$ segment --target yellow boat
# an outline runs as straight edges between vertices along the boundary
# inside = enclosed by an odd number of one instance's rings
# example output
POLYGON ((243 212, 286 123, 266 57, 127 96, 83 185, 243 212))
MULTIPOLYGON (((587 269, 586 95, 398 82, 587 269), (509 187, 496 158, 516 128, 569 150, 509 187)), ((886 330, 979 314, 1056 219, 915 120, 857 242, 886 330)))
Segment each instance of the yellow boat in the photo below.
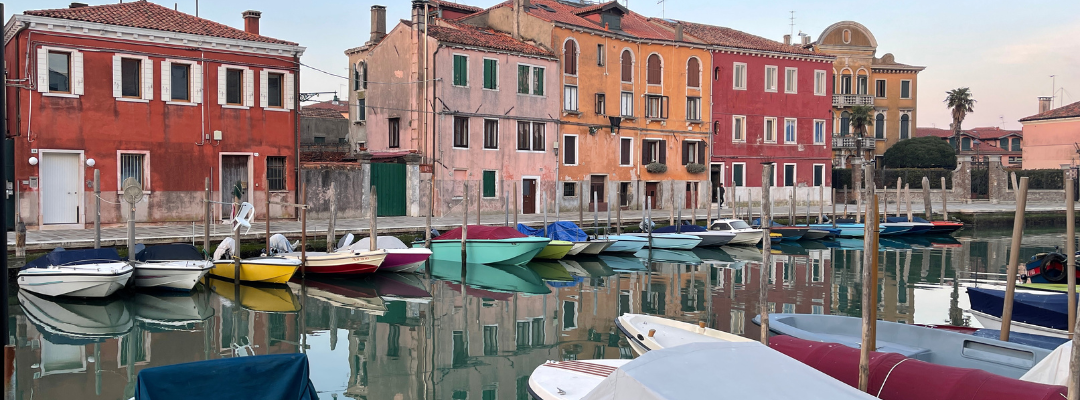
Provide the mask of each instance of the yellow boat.
POLYGON ((573 242, 557 240, 551 240, 534 258, 553 260, 557 260, 561 259, 568 254, 568 253, 574 246, 573 242))
MULTIPOLYGON (((294 312, 299 311, 301 307, 298 298, 288 286, 275 286, 271 287, 263 286, 251 286, 240 284, 240 303, 242 307, 253 311, 266 312, 294 312)), ((236 286, 232 281, 208 277, 205 281, 212 291, 232 302, 236 302, 236 286)))
MULTIPOLYGON (((255 257, 241 260, 240 280, 246 282, 274 283, 281 284, 287 283, 301 264, 301 260, 282 257, 255 257)), ((209 274, 225 279, 232 280, 235 276, 235 264, 233 260, 222 259, 214 261, 214 267, 210 270, 209 274)))

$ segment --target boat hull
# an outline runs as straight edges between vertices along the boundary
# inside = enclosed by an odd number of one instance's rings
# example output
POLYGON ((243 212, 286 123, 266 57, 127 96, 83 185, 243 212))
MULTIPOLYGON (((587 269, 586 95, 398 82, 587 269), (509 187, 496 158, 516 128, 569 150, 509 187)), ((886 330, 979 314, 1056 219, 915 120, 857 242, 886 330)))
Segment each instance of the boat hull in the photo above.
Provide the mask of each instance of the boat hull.
MULTIPOLYGON (((472 264, 497 264, 520 265, 529 261, 547 245, 550 239, 533 237, 525 237, 509 239, 466 239, 467 263, 472 264)), ((432 258, 438 261, 455 262, 461 263, 461 240, 434 240, 432 244, 432 258)))
MULTIPOLYGON (((864 237, 864 225, 862 224, 838 223, 835 228, 840 230, 840 232, 837 236, 845 238, 864 237)), ((834 229, 832 224, 811 224, 810 228, 830 229, 834 229)))
POLYGON ((586 242, 588 246, 581 250, 578 254, 585 255, 597 255, 612 245, 616 241, 606 240, 595 240, 586 242))
MULTIPOLYGON (((1068 332, 1063 330, 1055 329, 1036 325, 1017 321, 1010 322, 1010 331, 1015 332, 1039 335, 1061 338, 1068 338, 1068 332)), ((995 316, 975 310, 967 310, 986 329, 1001 329, 1001 321, 1000 317, 995 316)))
POLYGON ((571 256, 575 256, 579 254, 589 246, 588 242, 573 242, 572 248, 568 251, 567 255, 571 256))
POLYGON ((949 234, 958 230, 962 229, 965 225, 963 223, 947 221, 934 221, 930 223, 934 226, 928 233, 933 234, 949 234))
POLYGON ((803 236, 800 240, 819 240, 824 239, 831 236, 831 232, 823 230, 813 229, 809 229, 803 236))
POLYGON ((572 242, 556 240, 552 240, 535 257, 539 259, 554 260, 558 260, 566 256, 567 254, 574 246, 572 242))
MULTIPOLYGON (((281 257, 259 257, 241 260, 240 280, 246 282, 254 282, 284 284, 289 280, 300 266, 300 260, 281 257)), ((214 262, 214 267, 208 274, 227 280, 233 280, 236 273, 234 260, 219 260, 214 262)))
MULTIPOLYGON (((702 240, 700 237, 683 234, 669 234, 660 233, 653 234, 651 239, 651 247, 657 249, 680 250, 688 250, 697 246, 702 240)), ((629 235, 648 238, 648 234, 644 233, 635 233, 629 235)), ((648 243, 646 247, 650 246, 648 243)))
POLYGON ((616 241, 611 246, 604 250, 605 253, 633 253, 638 251, 645 247, 648 243, 647 239, 643 239, 639 237, 627 235, 618 235, 614 236, 610 236, 607 238, 616 241))
POLYGON ((135 265, 132 281, 136 287, 169 289, 185 291, 191 290, 199 280, 213 268, 213 262, 202 260, 179 260, 175 261, 148 262, 135 265))
POLYGON ((377 271, 384 272, 394 272, 409 273, 417 271, 431 257, 432 253, 430 250, 423 248, 413 248, 409 249, 385 249, 386 253, 386 257, 377 271))
POLYGON ((769 229, 771 233, 777 233, 781 234, 781 240, 792 241, 796 241, 802 239, 809 229, 810 228, 790 227, 785 226, 781 227, 775 226, 769 229))
MULTIPOLYGON (((369 251, 352 253, 348 252, 336 253, 312 252, 306 253, 305 273, 322 274, 332 274, 351 275, 372 273, 379 269, 387 256, 386 251, 377 250, 373 252, 369 251)), ((293 253, 282 254, 283 257, 300 261, 301 253, 293 253)))
POLYGON ((36 294, 48 296, 91 297, 89 298, 107 297, 125 286, 133 275, 133 269, 128 263, 118 263, 103 264, 101 271, 88 268, 58 267, 28 269, 19 272, 17 279, 20 288, 36 294))
POLYGON ((688 232, 683 234, 696 236, 702 239, 696 247, 718 247, 729 243, 737 236, 728 232, 712 231, 708 231, 706 232, 688 232))

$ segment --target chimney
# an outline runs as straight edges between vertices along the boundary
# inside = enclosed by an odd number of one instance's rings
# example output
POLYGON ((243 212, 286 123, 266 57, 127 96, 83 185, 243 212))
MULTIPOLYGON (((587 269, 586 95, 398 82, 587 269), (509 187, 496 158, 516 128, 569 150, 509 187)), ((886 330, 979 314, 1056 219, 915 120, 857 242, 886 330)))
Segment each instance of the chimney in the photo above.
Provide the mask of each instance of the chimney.
POLYGON ((807 46, 810 45, 810 36, 808 35, 803 35, 801 36, 802 40, 802 44, 803 46, 807 46))
POLYGON ((513 38, 521 40, 520 27, 522 14, 527 6, 526 4, 526 0, 514 0, 514 11, 513 30, 512 34, 513 38))
POLYGON ((1043 113, 1051 110, 1051 102, 1054 97, 1048 96, 1042 96, 1038 97, 1039 113, 1043 113))
POLYGON ((89 5, 86 3, 72 2, 71 4, 70 2, 69 8, 73 8, 71 9, 77 8, 81 8, 86 7, 89 5))
POLYGON ((676 24, 675 33, 675 40, 678 41, 683 41, 684 37, 684 29, 683 24, 682 26, 680 22, 676 24))
POLYGON ((374 43, 380 41, 386 34, 386 10, 385 6, 377 5, 373 5, 371 8, 371 17, 370 21, 371 27, 370 41, 374 43))
POLYGON ((789 34, 785 34, 784 37, 784 44, 786 45, 790 45, 791 43, 791 35, 789 34))
MULTIPOLYGON (((424 14, 424 7, 427 1, 423 0, 413 0, 411 4, 412 4, 412 17, 411 19, 417 29, 424 30, 426 29, 427 18, 424 14)), ((373 12, 374 15, 374 9, 373 12)))
POLYGON ((260 11, 251 10, 246 10, 242 14, 245 26, 244 31, 255 35, 259 35, 259 22, 261 15, 260 11))

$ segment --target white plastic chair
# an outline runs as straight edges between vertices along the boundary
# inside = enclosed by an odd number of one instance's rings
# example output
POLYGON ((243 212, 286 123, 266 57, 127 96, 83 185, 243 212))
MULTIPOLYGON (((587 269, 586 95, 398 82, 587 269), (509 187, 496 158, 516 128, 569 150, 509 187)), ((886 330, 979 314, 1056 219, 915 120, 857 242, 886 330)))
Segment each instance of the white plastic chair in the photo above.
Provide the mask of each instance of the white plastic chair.
POLYGON ((251 222, 254 218, 255 209, 251 203, 245 202, 240 204, 239 210, 238 210, 233 217, 232 224, 232 230, 237 230, 241 225, 247 228, 245 234, 249 233, 251 228, 251 222))

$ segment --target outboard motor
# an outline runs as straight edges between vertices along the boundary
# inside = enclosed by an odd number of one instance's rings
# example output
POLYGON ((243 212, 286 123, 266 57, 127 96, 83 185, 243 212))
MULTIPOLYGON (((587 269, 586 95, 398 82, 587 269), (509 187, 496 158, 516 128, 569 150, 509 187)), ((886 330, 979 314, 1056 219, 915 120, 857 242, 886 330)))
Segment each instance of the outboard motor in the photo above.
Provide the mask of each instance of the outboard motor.
POLYGON ((294 248, 289 242, 287 238, 280 234, 275 234, 270 237, 269 244, 270 250, 269 255, 278 254, 291 253, 294 248))

